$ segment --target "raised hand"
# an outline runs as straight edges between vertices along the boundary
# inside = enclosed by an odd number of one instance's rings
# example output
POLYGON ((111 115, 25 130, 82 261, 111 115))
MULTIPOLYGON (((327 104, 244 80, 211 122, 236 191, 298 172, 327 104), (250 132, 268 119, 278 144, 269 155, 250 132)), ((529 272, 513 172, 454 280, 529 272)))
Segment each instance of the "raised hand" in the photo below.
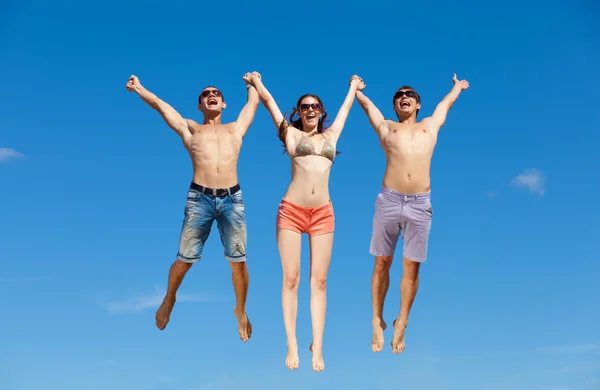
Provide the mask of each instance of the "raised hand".
POLYGON ((134 75, 132 75, 128 80, 127 84, 126 85, 126 89, 130 92, 137 92, 141 86, 141 84, 139 81, 138 77, 134 75))
POLYGON ((255 84, 256 82, 261 80, 261 76, 259 72, 254 71, 250 73, 249 74, 249 78, 250 82, 253 86, 257 86, 255 84))
POLYGON ((356 75, 353 75, 350 80, 350 86, 351 86, 355 85, 357 90, 359 91, 365 88, 367 86, 366 85, 360 77, 356 75))
POLYGON ((454 73, 453 80, 454 85, 458 85, 457 84, 460 86, 461 90, 466 90, 469 86, 469 82, 466 80, 458 80, 456 73, 454 73))
POLYGON ((248 72, 242 77, 244 81, 247 85, 252 85, 251 78, 252 74, 251 72, 248 72))

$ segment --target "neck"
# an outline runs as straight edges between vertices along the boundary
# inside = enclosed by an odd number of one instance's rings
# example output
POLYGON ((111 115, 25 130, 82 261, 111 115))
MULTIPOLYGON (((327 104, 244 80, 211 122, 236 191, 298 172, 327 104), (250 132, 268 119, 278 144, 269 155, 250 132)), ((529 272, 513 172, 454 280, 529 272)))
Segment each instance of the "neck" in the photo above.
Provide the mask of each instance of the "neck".
POLYGON ((207 113, 209 114, 204 114, 204 119, 203 123, 206 124, 214 125, 221 124, 221 113, 211 114, 213 113, 207 113))
POLYGON ((417 122, 416 120, 416 116, 411 114, 410 116, 404 118, 402 117, 399 118, 399 123, 408 124, 413 124, 417 122))
POLYGON ((309 128, 305 127, 303 130, 307 135, 311 136, 317 133, 318 131, 318 126, 314 126, 316 127, 309 128))

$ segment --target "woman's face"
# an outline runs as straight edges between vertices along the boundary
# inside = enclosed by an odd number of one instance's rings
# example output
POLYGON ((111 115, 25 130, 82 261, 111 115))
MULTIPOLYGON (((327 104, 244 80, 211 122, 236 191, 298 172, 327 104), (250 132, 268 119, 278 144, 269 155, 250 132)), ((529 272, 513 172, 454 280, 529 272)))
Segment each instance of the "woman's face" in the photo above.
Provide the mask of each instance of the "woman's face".
POLYGON ((302 121, 303 127, 311 130, 317 127, 322 111, 322 106, 316 98, 311 96, 306 96, 300 103, 299 107, 297 108, 299 117, 302 121))

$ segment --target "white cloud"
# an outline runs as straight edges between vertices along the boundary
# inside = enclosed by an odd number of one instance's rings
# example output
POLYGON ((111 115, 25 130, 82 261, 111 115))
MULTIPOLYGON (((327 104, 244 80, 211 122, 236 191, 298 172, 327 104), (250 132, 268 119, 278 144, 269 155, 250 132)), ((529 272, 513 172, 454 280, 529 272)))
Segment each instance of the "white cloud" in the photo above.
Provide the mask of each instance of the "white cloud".
POLYGON ((540 194, 538 195, 543 196, 545 192, 545 186, 546 180, 545 176, 542 172, 537 169, 533 168, 527 168, 524 172, 512 179, 510 183, 516 187, 525 188, 529 190, 530 192, 540 194))
POLYGON ((24 157, 22 154, 12 149, 6 148, 0 148, 0 163, 6 162, 7 161, 13 159, 24 157))
MULTIPOLYGON (((155 288, 155 292, 153 293, 140 295, 133 295, 124 300, 106 303, 104 306, 107 311, 112 314, 127 312, 138 312, 150 308, 158 308, 162 302, 166 292, 164 289, 155 288)), ((205 295, 206 294, 195 294, 177 293, 177 303, 186 302, 218 302, 227 300, 221 297, 205 295)))
POLYGON ((41 281, 46 280, 49 278, 45 276, 30 276, 28 277, 8 277, 0 278, 0 283, 11 283, 28 282, 41 281))

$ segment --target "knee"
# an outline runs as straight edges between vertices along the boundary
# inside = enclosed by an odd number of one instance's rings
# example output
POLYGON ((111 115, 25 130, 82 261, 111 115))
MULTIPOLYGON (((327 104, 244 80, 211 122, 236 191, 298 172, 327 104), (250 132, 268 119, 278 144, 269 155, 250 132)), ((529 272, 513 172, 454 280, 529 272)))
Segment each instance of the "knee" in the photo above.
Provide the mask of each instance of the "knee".
POLYGON ((230 264, 232 271, 233 274, 241 274, 245 272, 247 270, 245 261, 241 262, 230 262, 230 264))
POLYGON ((316 276, 316 275, 311 277, 311 289, 314 289, 318 291, 326 291, 327 280, 326 276, 316 276))
POLYGON ((295 274, 288 274, 284 276, 284 287, 289 290, 297 290, 299 282, 299 274, 293 273, 295 274))
POLYGON ((375 272, 380 273, 386 273, 390 270, 392 262, 392 256, 376 256, 375 261, 375 272))
POLYGON ((185 273, 192 267, 193 263, 189 262, 185 262, 178 259, 171 265, 171 270, 176 272, 185 273))
POLYGON ((403 283, 412 284, 418 284, 419 275, 420 263, 411 261, 405 258, 404 261, 404 271, 402 279, 403 283))

